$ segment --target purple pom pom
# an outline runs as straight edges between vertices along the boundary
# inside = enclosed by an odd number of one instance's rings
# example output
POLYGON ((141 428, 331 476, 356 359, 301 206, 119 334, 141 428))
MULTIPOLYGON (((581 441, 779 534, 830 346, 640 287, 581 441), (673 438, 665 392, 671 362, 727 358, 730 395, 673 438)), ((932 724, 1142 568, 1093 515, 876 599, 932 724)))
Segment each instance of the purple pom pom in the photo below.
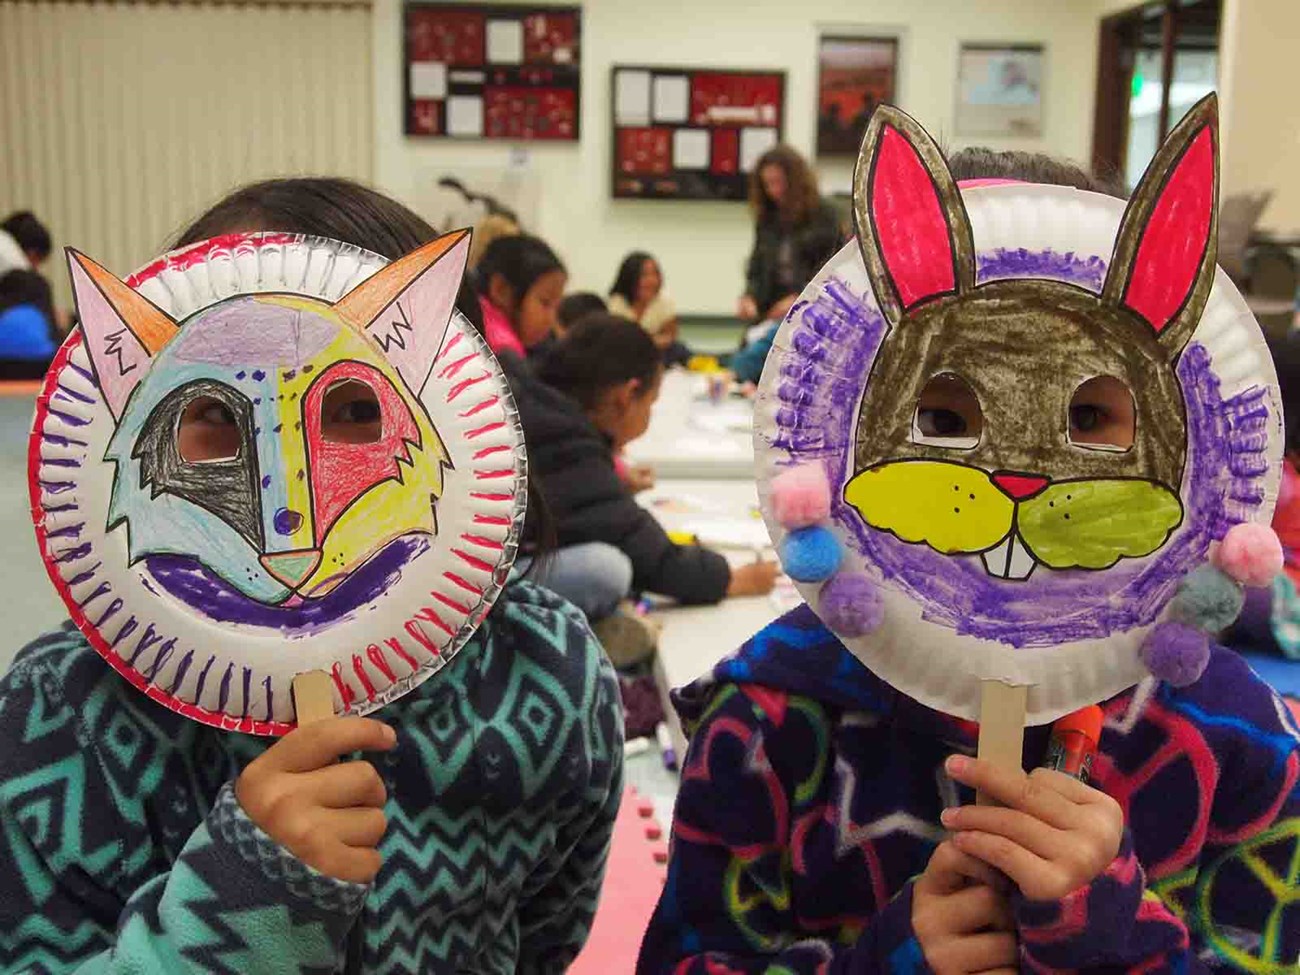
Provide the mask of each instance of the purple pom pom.
POLYGON ((1210 656, 1210 647, 1208 635, 1198 629, 1176 622, 1166 622, 1157 625, 1147 637, 1141 651, 1143 662, 1149 671, 1159 679, 1175 687, 1183 687, 1193 684, 1200 678, 1206 667, 1210 656))
POLYGON ((864 636, 876 629, 883 622, 884 610, 883 602, 875 585, 865 574, 852 572, 838 573, 824 585, 820 592, 819 613, 822 619, 831 630, 841 637, 854 638, 864 636))

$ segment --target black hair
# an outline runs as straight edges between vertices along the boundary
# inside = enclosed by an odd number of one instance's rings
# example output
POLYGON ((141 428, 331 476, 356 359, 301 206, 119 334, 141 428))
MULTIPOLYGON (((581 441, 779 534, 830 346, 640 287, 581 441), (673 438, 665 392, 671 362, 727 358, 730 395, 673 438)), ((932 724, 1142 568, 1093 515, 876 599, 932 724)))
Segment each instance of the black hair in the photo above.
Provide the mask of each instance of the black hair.
POLYGON ((52 303, 51 288, 44 276, 37 272, 28 270, 12 270, 0 277, 0 312, 19 305, 32 305, 41 309, 48 319, 50 315, 45 311, 52 303))
POLYGON ((1003 179, 1034 183, 1069 186, 1079 189, 1125 199, 1127 194, 1118 179, 1089 172, 1074 163, 1044 154, 1017 150, 995 150, 983 147, 969 147, 947 156, 948 168, 956 181, 979 179, 1003 179))
POLYGON ((1267 337, 1268 343, 1277 374, 1282 401, 1286 453, 1300 454, 1300 333, 1288 332, 1285 336, 1267 337))
MULTIPOLYGON (((219 201, 182 231, 171 246, 181 247, 227 233, 267 230, 331 238, 362 247, 395 261, 440 235, 438 231, 420 216, 393 199, 352 180, 329 177, 274 178, 241 187, 219 201)), ((482 317, 477 296, 467 275, 456 301, 457 308, 481 333, 482 317)))
POLYGON ((557 317, 562 327, 566 329, 572 328, 588 316, 595 314, 604 314, 607 310, 606 302, 599 295, 589 292, 576 292, 565 296, 557 306, 557 317))
MULTIPOLYGON (((635 251, 628 254, 622 261, 613 284, 610 289, 609 295, 621 295, 629 305, 635 305, 638 285, 643 266, 646 261, 651 261, 659 268, 658 262, 648 252, 640 251, 635 251)), ((662 268, 660 272, 662 277, 662 268)))
POLYGON ((534 236, 522 234, 497 238, 485 250, 476 269, 477 280, 481 291, 487 295, 492 276, 500 275, 511 289, 516 301, 521 301, 541 276, 554 271, 565 271, 565 267, 553 250, 543 240, 534 236))
POLYGON ((52 246, 51 237, 47 228, 29 211, 16 211, 8 216, 0 225, 0 229, 10 234, 22 250, 33 255, 39 260, 44 260, 50 253, 52 246))
POLYGON ((622 317, 606 314, 594 314, 586 317, 555 344, 537 368, 538 375, 544 382, 575 400, 585 410, 595 409, 604 390, 637 379, 645 389, 654 384, 663 369, 662 354, 648 333, 638 325, 622 317))
MULTIPOLYGON (((241 187, 214 205, 177 236, 173 246, 180 247, 223 234, 244 231, 275 231, 327 237, 370 250, 394 261, 439 235, 437 231, 417 214, 385 195, 349 179, 315 177, 272 179, 241 187)), ((546 565, 557 541, 555 521, 538 481, 530 470, 528 484, 528 516, 535 526, 532 535, 536 540, 528 575, 546 565)), ((457 299, 457 307, 480 333, 484 330, 477 295, 466 276, 457 299)))

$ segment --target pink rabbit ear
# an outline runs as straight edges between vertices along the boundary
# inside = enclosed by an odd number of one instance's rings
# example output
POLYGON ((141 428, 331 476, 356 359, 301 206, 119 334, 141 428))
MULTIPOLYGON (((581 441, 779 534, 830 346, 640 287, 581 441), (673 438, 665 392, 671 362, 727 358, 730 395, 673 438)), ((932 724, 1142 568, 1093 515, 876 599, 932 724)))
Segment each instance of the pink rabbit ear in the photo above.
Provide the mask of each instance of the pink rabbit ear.
POLYGON ((973 241, 968 218, 956 185, 936 143, 914 119, 890 105, 876 108, 866 130, 855 173, 854 214, 860 247, 878 302, 892 323, 917 306, 938 297, 960 293, 974 287, 973 241))
POLYGON ((1193 107, 1167 139, 1147 169, 1124 214, 1103 293, 1105 302, 1130 311, 1160 336, 1160 343, 1176 355, 1188 341, 1200 318, 1213 283, 1217 246, 1218 142, 1216 97, 1212 94, 1193 107))

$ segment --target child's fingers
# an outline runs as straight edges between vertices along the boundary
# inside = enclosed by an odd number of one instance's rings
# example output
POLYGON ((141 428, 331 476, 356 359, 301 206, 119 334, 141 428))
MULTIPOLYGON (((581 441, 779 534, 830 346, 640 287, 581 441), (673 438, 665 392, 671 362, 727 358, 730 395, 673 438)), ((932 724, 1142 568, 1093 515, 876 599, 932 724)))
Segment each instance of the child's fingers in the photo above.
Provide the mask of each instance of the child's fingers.
POLYGON ((384 836, 387 826, 387 818, 381 810, 373 808, 349 808, 321 810, 322 824, 345 846, 363 848, 372 848, 377 846, 384 836))
POLYGON ((1019 810, 1060 829, 1069 829, 1077 822, 1078 814, 1076 803, 1069 801, 1057 790, 1045 786, 1042 780, 1030 778, 1022 770, 1002 768, 991 763, 958 755, 949 757, 946 768, 953 779, 991 797, 1003 805, 1019 810))
POLYGON ((1050 861, 1058 857, 1063 845, 1068 845, 1068 839, 1065 833, 1019 810, 1003 807, 972 805, 945 809, 940 819, 948 829, 956 831, 973 830, 1001 836, 1050 861))
POLYGON ((321 721, 298 728, 280 740, 259 759, 278 771, 303 772, 323 768, 342 756, 355 751, 387 751, 396 744, 396 735, 392 728, 374 719, 350 716, 321 721))
POLYGON ((1007 879, 975 857, 958 849, 951 841, 946 841, 936 848, 925 871, 916 882, 918 889, 931 894, 944 895, 952 893, 965 887, 972 881, 985 884, 995 890, 1006 890, 1007 879))
POLYGON ((346 846, 340 843, 332 843, 314 859, 311 865, 325 874, 352 883, 367 884, 373 881, 382 865, 382 856, 376 849, 346 846))
POLYGON ((1031 891, 1041 889, 1055 873, 1055 869, 1051 863, 1005 837, 993 834, 973 831, 963 831, 954 835, 953 842, 961 851, 969 854, 1000 871, 1012 880, 1023 893, 1035 900, 1031 891))
POLYGON ((382 778, 372 764, 363 760, 342 763, 302 774, 303 794, 317 805, 333 809, 341 809, 353 807, 382 807, 387 799, 387 791, 382 778))
POLYGON ((1053 769, 1039 768, 1028 774, 1032 781, 1056 792, 1068 801, 1080 805, 1093 804, 1106 801, 1105 794, 1072 776, 1053 769))
POLYGON ((971 934, 990 928, 1003 931, 1014 930, 1015 924, 1013 915, 1005 897, 986 884, 973 884, 945 897, 943 901, 947 931, 959 934, 971 934))
POLYGON ((989 932, 970 935, 956 939, 944 945, 938 970, 943 970, 976 973, 998 968, 1011 967, 1017 964, 1019 952, 1015 935, 1003 932, 989 932))

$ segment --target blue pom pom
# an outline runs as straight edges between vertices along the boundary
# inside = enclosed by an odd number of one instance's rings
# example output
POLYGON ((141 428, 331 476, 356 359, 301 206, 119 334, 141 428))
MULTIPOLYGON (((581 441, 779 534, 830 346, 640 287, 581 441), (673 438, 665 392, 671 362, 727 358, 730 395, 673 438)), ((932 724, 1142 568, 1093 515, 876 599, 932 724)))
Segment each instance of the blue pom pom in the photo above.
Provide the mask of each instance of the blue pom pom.
POLYGON ((1171 618, 1188 626, 1213 634, 1221 632, 1233 624, 1240 614, 1244 600, 1244 591, 1236 581, 1213 565, 1202 565, 1183 580, 1171 606, 1171 618))
POLYGON ((786 573, 794 580, 800 582, 819 582, 830 578, 837 570, 843 558, 843 547, 837 537, 827 528, 820 526, 813 526, 791 532, 783 539, 780 548, 780 558, 786 573))

